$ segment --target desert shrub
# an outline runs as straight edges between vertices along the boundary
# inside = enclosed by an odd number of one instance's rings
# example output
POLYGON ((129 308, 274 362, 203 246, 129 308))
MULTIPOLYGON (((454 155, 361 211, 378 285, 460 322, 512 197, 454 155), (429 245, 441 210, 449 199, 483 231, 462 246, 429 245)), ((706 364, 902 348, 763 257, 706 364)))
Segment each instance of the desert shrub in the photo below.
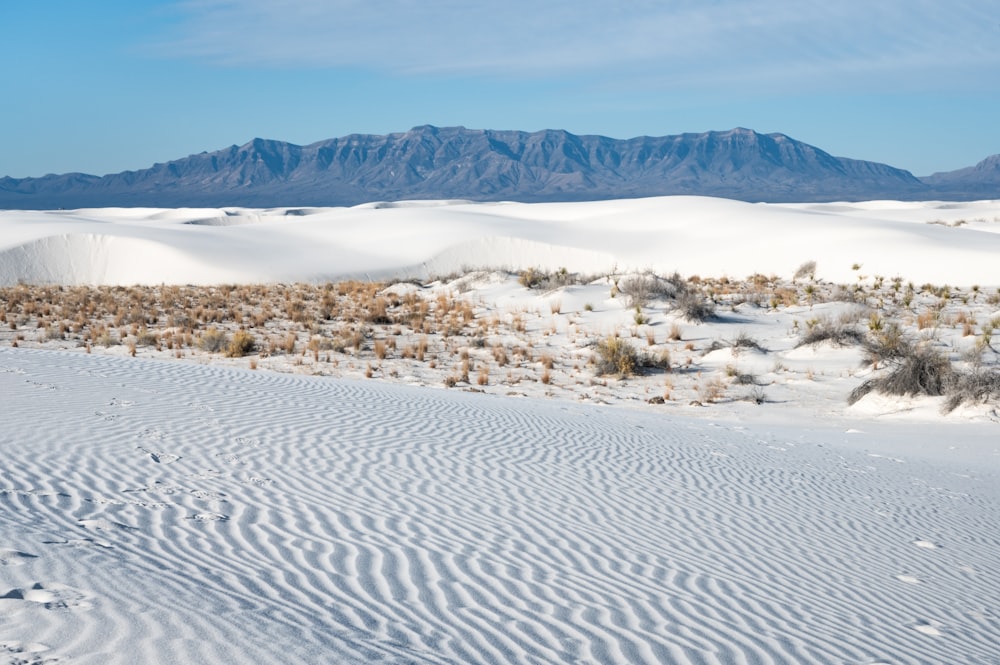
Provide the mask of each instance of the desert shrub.
POLYGON ((914 345, 908 342, 897 347, 899 355, 887 359, 889 366, 888 372, 880 376, 867 380, 852 391, 848 399, 848 404, 854 404, 872 391, 889 395, 910 396, 918 395, 939 396, 943 395, 951 380, 953 371, 949 360, 942 354, 927 343, 914 345))
POLYGON ((755 385, 743 396, 743 400, 759 405, 767 402, 767 398, 764 390, 761 386, 755 385))
POLYGON ((671 357, 668 350, 663 350, 658 353, 643 352, 639 354, 639 364, 641 368, 647 369, 656 369, 668 372, 672 370, 671 357))
POLYGON ((255 337, 249 332, 245 330, 238 330, 226 346, 225 356, 230 357, 242 357, 251 353, 257 349, 257 345, 255 337))
POLYGON ((815 261, 807 261, 800 265, 793 275, 793 281, 796 280, 806 278, 813 278, 817 267, 815 261))
POLYGON ((229 343, 228 337, 225 332, 215 327, 211 327, 201 334, 198 343, 199 348, 205 351, 214 353, 223 351, 229 343))
POLYGON ((946 413, 952 411, 963 403, 980 403, 992 400, 1000 400, 1000 371, 996 368, 985 368, 979 367, 969 372, 955 372, 946 388, 947 398, 943 407, 946 413))
POLYGON ((135 342, 137 346, 155 346, 158 342, 158 338, 157 334, 144 328, 139 331, 136 335, 135 342))
POLYGON ((532 268, 528 268, 520 272, 518 279, 519 284, 524 287, 530 289, 537 287, 543 278, 543 273, 536 269, 532 268))
POLYGON ((693 322, 703 322, 714 317, 715 313, 715 305, 698 291, 694 289, 686 288, 675 296, 675 308, 686 319, 693 322))
POLYGON ((598 375, 616 375, 620 377, 627 377, 633 375, 637 370, 640 364, 639 354, 631 344, 620 338, 612 336, 602 340, 597 343, 595 363, 598 375))
POLYGON ((766 352, 766 349, 755 339, 746 332, 741 330, 732 341, 731 345, 734 350, 739 349, 749 349, 766 352))
POLYGON ((651 273, 636 275, 624 278, 617 283, 617 290, 627 298, 627 304, 631 307, 645 307, 651 299, 672 294, 677 290, 667 281, 651 273))
POLYGON ((526 288, 547 290, 554 289, 574 284, 586 283, 589 279, 576 273, 570 273, 564 266, 553 272, 546 271, 536 268, 529 268, 520 272, 518 279, 519 283, 526 288))
POLYGON ((880 330, 874 331, 865 338, 862 343, 866 363, 877 367, 881 361, 891 362, 900 361, 914 353, 913 342, 909 340, 895 322, 891 322, 880 330))
POLYGON ((853 325, 842 322, 835 322, 827 318, 821 318, 807 326, 807 330, 800 340, 797 346, 815 345, 825 341, 829 341, 838 346, 848 346, 864 343, 865 335, 853 325))

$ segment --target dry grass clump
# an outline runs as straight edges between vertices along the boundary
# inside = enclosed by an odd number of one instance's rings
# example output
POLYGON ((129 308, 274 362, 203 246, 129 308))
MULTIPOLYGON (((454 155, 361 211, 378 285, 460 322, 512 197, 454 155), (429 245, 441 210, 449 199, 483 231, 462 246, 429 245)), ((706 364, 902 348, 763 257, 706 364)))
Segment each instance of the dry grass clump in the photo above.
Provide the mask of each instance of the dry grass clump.
POLYGON ((990 368, 978 367, 969 372, 955 372, 947 387, 947 397, 943 409, 946 413, 952 411, 963 403, 982 403, 993 400, 1000 400, 1000 371, 996 367, 990 368))
POLYGON ((628 307, 642 308, 647 306, 650 300, 655 298, 672 296, 676 294, 677 288, 670 280, 660 277, 650 272, 629 276, 616 282, 617 291, 627 298, 628 307))
POLYGON ((257 343, 255 338, 251 333, 246 330, 239 330, 234 333, 232 338, 226 346, 225 353, 227 357, 237 358, 242 357, 254 352, 257 348, 257 343))
POLYGON ((851 392, 848 398, 848 404, 852 405, 871 392, 877 392, 881 394, 903 396, 914 396, 918 395, 937 396, 944 395, 951 379, 953 371, 949 359, 928 343, 914 344, 902 339, 885 358, 889 365, 889 371, 883 375, 867 380, 851 392))
POLYGON ((229 339, 225 332, 213 326, 204 332, 200 337, 198 343, 199 348, 210 353, 217 353, 226 349, 229 343, 229 339))
POLYGON ((701 289, 691 283, 685 281, 676 273, 667 280, 674 289, 674 309, 686 319, 693 322, 703 322, 715 317, 715 304, 702 293, 701 289))
POLYGON ((619 337, 611 336, 597 342, 596 346, 595 365, 597 374, 601 376, 612 375, 624 378, 634 375, 643 369, 658 369, 664 371, 671 371, 671 357, 668 350, 664 350, 657 354, 639 351, 628 342, 619 337))
POLYGON ((639 354, 631 344, 618 337, 611 336, 598 342, 596 346, 595 364, 598 375, 616 375, 620 378, 632 376, 637 370, 639 366, 639 354))
POLYGON ((864 343, 865 335, 854 325, 841 321, 834 322, 833 320, 824 317, 807 322, 807 329, 799 341, 797 346, 815 345, 827 341, 838 346, 849 346, 864 343))
POLYGON ((571 285, 585 283, 592 280, 577 273, 571 273, 564 267, 552 272, 536 268, 527 268, 518 275, 518 282, 526 288, 533 289, 549 290, 571 285))

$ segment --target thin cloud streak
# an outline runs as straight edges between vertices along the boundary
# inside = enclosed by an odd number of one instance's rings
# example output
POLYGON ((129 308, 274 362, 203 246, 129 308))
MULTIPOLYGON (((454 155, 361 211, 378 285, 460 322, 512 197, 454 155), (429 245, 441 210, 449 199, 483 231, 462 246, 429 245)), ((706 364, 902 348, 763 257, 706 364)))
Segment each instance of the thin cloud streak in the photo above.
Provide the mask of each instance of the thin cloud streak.
POLYGON ((227 67, 346 68, 373 70, 394 75, 483 76, 502 78, 545 78, 565 75, 672 85, 834 85, 847 88, 875 84, 890 86, 919 81, 923 86, 983 85, 983 76, 1000 72, 1000 12, 979 1, 906 0, 819 2, 812 0, 757 2, 734 0, 664 2, 645 0, 615 3, 592 0, 509 0, 503 3, 473 3, 445 0, 418 3, 411 0, 185 0, 176 6, 182 18, 156 47, 161 55, 192 58, 227 67))

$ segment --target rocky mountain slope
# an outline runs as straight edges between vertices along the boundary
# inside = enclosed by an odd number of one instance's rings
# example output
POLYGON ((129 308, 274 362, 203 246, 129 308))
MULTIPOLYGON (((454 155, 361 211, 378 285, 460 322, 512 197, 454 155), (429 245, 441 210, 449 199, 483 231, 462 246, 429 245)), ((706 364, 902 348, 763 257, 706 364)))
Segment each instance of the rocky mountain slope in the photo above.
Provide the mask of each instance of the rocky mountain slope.
POLYGON ((970 191, 978 198, 1000 197, 1000 155, 969 169, 936 175, 922 181, 906 171, 878 163, 841 158, 781 134, 762 134, 746 129, 621 140, 556 130, 534 132, 478 130, 421 126, 407 132, 384 135, 351 135, 303 146, 260 138, 243 145, 191 156, 144 169, 99 177, 77 173, 20 179, 0 178, 0 208, 67 208, 87 206, 317 206, 348 205, 381 200, 459 198, 472 200, 563 201, 691 194, 770 202, 874 199, 967 198, 970 191))

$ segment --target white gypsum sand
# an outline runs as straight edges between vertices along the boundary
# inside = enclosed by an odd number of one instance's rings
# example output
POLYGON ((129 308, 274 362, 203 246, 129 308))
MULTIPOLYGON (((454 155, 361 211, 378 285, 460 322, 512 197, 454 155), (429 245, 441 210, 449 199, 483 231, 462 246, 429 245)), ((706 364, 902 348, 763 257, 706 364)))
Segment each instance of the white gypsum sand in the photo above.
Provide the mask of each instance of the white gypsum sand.
POLYGON ((740 278, 755 273, 788 277, 805 261, 817 262, 816 278, 837 282, 854 282, 859 264, 864 275, 900 276, 918 283, 1000 286, 996 258, 1000 250, 1000 202, 944 203, 883 202, 791 205, 755 204, 702 197, 662 197, 599 202, 528 204, 506 203, 477 204, 451 201, 373 204, 351 208, 269 209, 100 209, 65 211, 0 211, 0 285, 46 282, 60 284, 200 284, 408 277, 422 278, 485 267, 519 270, 530 267, 593 274, 642 270, 740 278))
POLYGON ((818 423, 774 425, 699 420, 552 400, 532 401, 368 382, 274 374, 176 362, 3 348, 0 357, 4 426, 0 433, 0 652, 8 662, 135 663, 215 662, 470 663, 990 663, 996 660, 1000 482, 995 424, 965 424, 957 437, 952 425, 867 423, 861 429, 818 423))
POLYGON ((849 407, 845 398, 863 381, 877 375, 857 344, 802 343, 807 332, 828 324, 874 336, 892 324, 962 368, 998 362, 988 334, 999 317, 1000 202, 762 205, 689 197, 579 204, 382 203, 348 209, 0 211, 0 287, 7 287, 0 342, 0 663, 345 662, 512 663, 995 663, 998 643, 1000 459, 996 401, 969 402, 943 415, 944 397, 870 395, 849 407), (701 322, 685 319, 672 298, 654 294, 636 309, 627 284, 647 271, 702 276, 690 288, 717 301, 717 317, 701 322), (616 334, 635 349, 671 363, 625 378, 596 375, 595 344, 616 334), (318 302, 338 288, 258 284, 353 277, 365 280, 416 277, 420 282, 357 287, 324 319, 318 302), (226 358, 201 344, 212 328, 229 339, 247 327, 259 347, 248 357, 226 358), (527 268, 590 274, 558 288, 525 288, 527 268), (112 316, 85 303, 104 297, 130 305, 112 316), (386 324, 363 319, 378 297, 388 302, 386 324), (277 315, 255 325, 265 295, 277 315), (791 278, 806 261, 816 261, 815 274, 791 278), (247 287, 167 287, 158 285, 223 283, 247 287), (429 312, 422 328, 410 318, 425 303, 429 312), (107 291, 68 288, 80 284, 118 285, 107 291))

